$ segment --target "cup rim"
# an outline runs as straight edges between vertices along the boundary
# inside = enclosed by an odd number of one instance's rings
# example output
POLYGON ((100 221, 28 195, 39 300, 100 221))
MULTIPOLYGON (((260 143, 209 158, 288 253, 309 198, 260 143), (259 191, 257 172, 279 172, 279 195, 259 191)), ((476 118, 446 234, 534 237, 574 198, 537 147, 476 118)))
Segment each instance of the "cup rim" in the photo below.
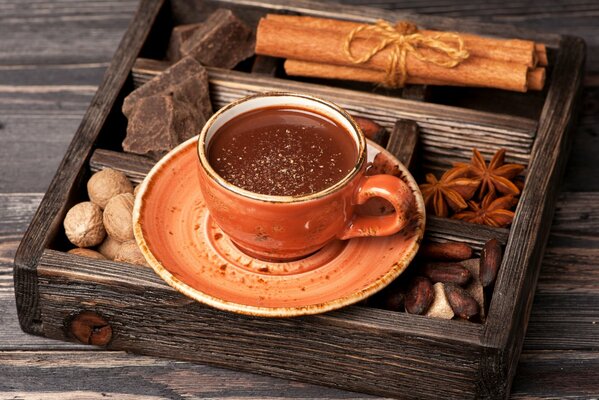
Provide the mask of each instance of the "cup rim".
POLYGON ((310 201, 324 197, 336 192, 343 188, 359 174, 366 160, 366 141, 362 131, 349 113, 335 103, 315 96, 293 92, 281 91, 270 91, 258 93, 241 98, 230 103, 223 107, 211 116, 202 129, 199 135, 197 147, 197 152, 201 166, 209 177, 225 189, 246 198, 254 200, 272 203, 294 203, 310 201), (217 119, 228 110, 246 101, 262 97, 276 97, 274 96, 287 97, 298 97, 319 103, 331 109, 339 114, 348 121, 357 134, 358 150, 358 156, 353 168, 340 180, 334 184, 318 192, 296 196, 289 196, 269 195, 257 193, 244 189, 233 184, 222 177, 214 170, 208 161, 205 149, 205 141, 208 132, 217 119))

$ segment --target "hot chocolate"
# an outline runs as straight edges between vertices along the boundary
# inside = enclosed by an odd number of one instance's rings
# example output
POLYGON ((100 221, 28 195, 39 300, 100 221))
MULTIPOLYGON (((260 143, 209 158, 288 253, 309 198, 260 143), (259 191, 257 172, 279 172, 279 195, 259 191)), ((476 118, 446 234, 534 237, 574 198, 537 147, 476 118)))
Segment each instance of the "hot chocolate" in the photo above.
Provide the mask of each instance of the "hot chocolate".
POLYGON ((223 178, 234 185, 255 193, 280 196, 299 196, 319 192, 337 183, 352 170, 356 163, 357 155, 356 142, 344 128, 332 119, 307 109, 282 106, 256 109, 237 116, 220 127, 210 142, 208 149, 208 157, 210 165, 223 178))

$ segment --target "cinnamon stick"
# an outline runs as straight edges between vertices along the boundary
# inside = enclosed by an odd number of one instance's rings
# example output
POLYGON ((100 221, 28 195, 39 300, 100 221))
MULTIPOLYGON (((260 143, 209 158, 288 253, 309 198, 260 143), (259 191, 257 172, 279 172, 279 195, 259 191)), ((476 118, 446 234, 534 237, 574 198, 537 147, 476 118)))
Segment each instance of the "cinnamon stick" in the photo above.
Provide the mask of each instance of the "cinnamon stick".
POLYGON ((538 60, 538 65, 541 66, 547 66, 548 64, 547 52, 545 44, 539 43, 535 43, 535 53, 538 60))
MULTIPOLYGON (((296 76, 343 80, 348 80, 361 82, 376 83, 381 82, 385 77, 385 71, 364 68, 327 64, 288 59, 284 64, 284 68, 286 73, 291 76, 296 76)), ((542 90, 545 79, 545 68, 535 68, 528 71, 527 76, 527 86, 529 90, 542 90)), ((412 76, 408 76, 407 83, 412 84, 424 84, 440 86, 456 86, 456 83, 444 81, 437 79, 424 79, 412 76)), ((492 87, 482 83, 476 87, 492 87)))
MULTIPOLYGON (((270 56, 336 65, 355 66, 347 58, 343 50, 343 46, 347 35, 341 32, 331 30, 317 32, 311 28, 306 28, 270 19, 262 18, 259 23, 257 32, 256 53, 270 56)), ((526 65, 506 62, 476 57, 470 57, 454 68, 445 68, 419 60, 409 52, 406 58, 406 67, 408 75, 415 78, 428 79, 432 78, 455 85, 470 86, 485 86, 522 92, 527 91, 527 73, 528 69, 526 65)), ((377 70, 384 71, 388 68, 390 49, 385 49, 373 56, 371 60, 360 66, 377 70)), ((351 45, 357 54, 364 54, 370 51, 378 41, 359 37, 351 45)))
MULTIPOLYGON (((288 59, 284 64, 284 68, 287 75, 341 80, 348 80, 361 82, 376 83, 382 82, 385 78, 386 73, 384 71, 364 68, 327 64, 288 59)), ((423 79, 416 77, 408 76, 406 84, 415 84, 448 85, 447 83, 432 79, 423 79)))
MULTIPOLYGON (((535 43, 527 40, 511 39, 500 39, 485 37, 464 33, 459 33, 460 37, 464 40, 465 47, 473 56, 513 63, 523 64, 529 67, 534 67, 537 63, 537 53, 535 50, 535 43)), ((300 26, 305 29, 322 30, 341 32, 347 35, 354 29, 362 25, 361 23, 340 20, 303 16, 299 16, 276 14, 267 14, 266 18, 271 21, 276 21, 287 24, 300 26)), ((419 30, 420 33, 426 36, 434 36, 444 33, 442 32, 429 30, 419 30)), ((368 37, 369 33, 359 33, 358 37, 368 37)))
POLYGON ((539 68, 530 69, 527 74, 527 82, 529 90, 542 90, 544 86, 546 77, 546 69, 541 67, 537 67, 539 68))

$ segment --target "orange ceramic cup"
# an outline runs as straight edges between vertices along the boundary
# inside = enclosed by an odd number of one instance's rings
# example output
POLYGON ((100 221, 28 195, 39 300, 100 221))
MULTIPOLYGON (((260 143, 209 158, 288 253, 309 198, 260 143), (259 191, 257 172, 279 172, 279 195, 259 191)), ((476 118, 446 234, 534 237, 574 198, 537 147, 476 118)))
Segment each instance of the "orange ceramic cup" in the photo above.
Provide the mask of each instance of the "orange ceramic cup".
POLYGON ((389 175, 365 176, 366 162, 366 140, 359 128, 348 113, 335 104, 309 95, 280 92, 268 92, 247 97, 227 105, 212 116, 201 131, 198 144, 200 188, 210 215, 235 244, 248 254, 261 259, 281 261, 295 259, 311 254, 333 240, 359 237, 392 235, 403 229, 409 219, 413 195, 407 185, 399 178, 389 175), (306 109, 328 117, 342 126, 354 140, 358 155, 353 169, 337 183, 317 193, 299 196, 276 196, 254 193, 233 185, 218 175, 210 165, 206 153, 210 142, 221 126, 238 115, 257 109, 284 106, 306 109), (354 213, 356 204, 362 204, 372 197, 381 197, 390 202, 395 209, 395 213, 378 217, 360 216, 354 213))

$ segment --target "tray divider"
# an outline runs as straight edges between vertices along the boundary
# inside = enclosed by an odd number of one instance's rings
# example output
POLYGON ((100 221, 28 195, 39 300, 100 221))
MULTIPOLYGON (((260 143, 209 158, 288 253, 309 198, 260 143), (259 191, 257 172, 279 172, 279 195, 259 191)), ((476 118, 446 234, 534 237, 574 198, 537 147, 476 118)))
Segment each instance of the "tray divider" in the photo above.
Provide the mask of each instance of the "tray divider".
POLYGON ((398 119, 395 124, 390 134, 386 149, 392 154, 404 165, 409 169, 412 165, 414 159, 416 155, 416 151, 419 135, 419 129, 418 125, 415 121, 398 119))

